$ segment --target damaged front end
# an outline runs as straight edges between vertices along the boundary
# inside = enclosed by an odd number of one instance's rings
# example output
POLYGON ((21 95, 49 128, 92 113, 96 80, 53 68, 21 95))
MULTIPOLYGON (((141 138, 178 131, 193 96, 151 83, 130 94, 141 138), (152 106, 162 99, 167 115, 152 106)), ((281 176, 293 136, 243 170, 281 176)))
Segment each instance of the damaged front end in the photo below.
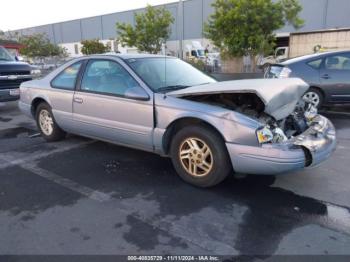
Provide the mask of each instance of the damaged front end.
POLYGON ((334 126, 328 119, 320 115, 316 115, 313 119, 309 121, 308 127, 305 131, 282 142, 270 142, 264 143, 259 146, 250 146, 231 143, 226 143, 227 148, 234 168, 237 173, 269 175, 280 174, 286 173, 317 165, 328 158, 334 150, 336 146, 336 138, 334 126))
POLYGON ((250 146, 231 143, 227 143, 227 147, 232 161, 233 166, 236 172, 250 174, 277 174, 292 171, 310 166, 314 166, 327 159, 334 150, 336 145, 336 136, 334 127, 328 119, 318 114, 316 109, 310 104, 305 101, 301 100, 297 102, 294 110, 285 117, 277 119, 266 112, 266 106, 260 97, 255 93, 233 92, 235 93, 207 94, 193 94, 181 97, 184 99, 212 105, 222 107, 245 115, 256 120, 262 125, 255 131, 259 146, 250 146))

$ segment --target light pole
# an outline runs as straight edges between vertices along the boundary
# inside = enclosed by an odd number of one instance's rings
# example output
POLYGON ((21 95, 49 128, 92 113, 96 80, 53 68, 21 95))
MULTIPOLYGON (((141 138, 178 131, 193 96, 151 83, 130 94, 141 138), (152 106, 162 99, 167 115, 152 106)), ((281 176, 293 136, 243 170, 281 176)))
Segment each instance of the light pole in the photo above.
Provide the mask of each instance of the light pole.
POLYGON ((179 42, 179 56, 182 60, 183 58, 183 47, 184 29, 184 7, 183 0, 179 0, 177 16, 177 30, 179 42))

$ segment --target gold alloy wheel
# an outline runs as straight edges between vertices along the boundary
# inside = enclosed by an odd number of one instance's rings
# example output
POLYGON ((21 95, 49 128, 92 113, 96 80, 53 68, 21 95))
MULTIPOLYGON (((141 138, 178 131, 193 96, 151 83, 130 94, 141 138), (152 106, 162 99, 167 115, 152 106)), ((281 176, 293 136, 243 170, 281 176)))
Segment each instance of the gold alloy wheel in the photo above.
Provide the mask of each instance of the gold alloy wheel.
POLYGON ((180 147, 179 154, 179 158, 184 169, 191 175, 197 177, 203 177, 207 175, 211 171, 213 167, 213 155, 208 145, 202 140, 197 138, 191 137, 184 140, 180 147))

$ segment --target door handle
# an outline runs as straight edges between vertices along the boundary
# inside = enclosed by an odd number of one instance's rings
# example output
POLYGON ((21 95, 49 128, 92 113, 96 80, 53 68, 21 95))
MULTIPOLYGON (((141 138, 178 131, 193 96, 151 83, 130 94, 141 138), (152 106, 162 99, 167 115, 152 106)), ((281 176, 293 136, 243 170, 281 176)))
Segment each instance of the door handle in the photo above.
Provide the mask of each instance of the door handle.
POLYGON ((76 103, 78 103, 82 104, 83 103, 83 99, 79 97, 74 97, 73 101, 76 103))
POLYGON ((324 74, 324 76, 323 74, 321 78, 326 79, 330 79, 331 78, 328 74, 324 74))

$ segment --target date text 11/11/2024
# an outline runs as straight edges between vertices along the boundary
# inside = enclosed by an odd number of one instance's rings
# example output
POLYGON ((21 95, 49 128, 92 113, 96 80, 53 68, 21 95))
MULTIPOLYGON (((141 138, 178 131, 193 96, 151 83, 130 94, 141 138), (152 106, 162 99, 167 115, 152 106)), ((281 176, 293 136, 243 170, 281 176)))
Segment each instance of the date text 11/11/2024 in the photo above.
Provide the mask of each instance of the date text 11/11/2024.
POLYGON ((205 255, 193 256, 180 256, 172 255, 169 255, 165 256, 128 256, 127 259, 129 261, 218 261, 220 260, 218 256, 209 256, 205 255))

